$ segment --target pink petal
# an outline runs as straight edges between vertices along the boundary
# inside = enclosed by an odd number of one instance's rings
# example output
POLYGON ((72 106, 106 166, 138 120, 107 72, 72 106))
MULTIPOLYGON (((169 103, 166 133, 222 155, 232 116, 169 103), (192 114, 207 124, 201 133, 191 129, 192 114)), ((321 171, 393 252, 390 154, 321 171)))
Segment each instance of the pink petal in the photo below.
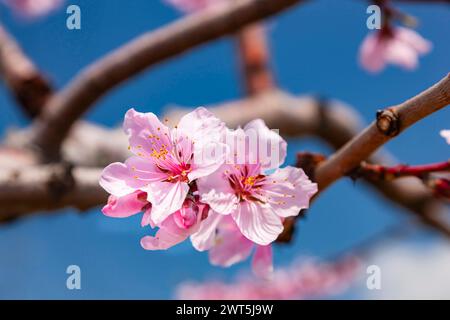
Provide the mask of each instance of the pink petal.
POLYGON ((153 182, 146 186, 143 190, 147 191, 148 199, 152 204, 152 219, 155 224, 158 225, 171 214, 177 211, 181 208, 189 190, 189 184, 182 182, 177 182, 173 183, 169 182, 153 182))
POLYGON ((132 193, 146 184, 144 182, 133 178, 133 175, 129 169, 125 164, 116 162, 118 163, 113 163, 106 167, 103 171, 100 178, 99 183, 107 192, 117 197, 121 197, 126 195, 132 193))
POLYGON ((216 4, 224 1, 222 0, 165 0, 165 2, 171 5, 181 11, 185 13, 192 13, 206 8, 214 5, 218 5, 216 4))
POLYGON ((172 144, 170 137, 170 131, 168 127, 161 123, 155 114, 151 113, 142 113, 138 112, 133 109, 129 109, 126 113, 123 126, 124 131, 129 136, 130 150, 136 155, 149 158, 154 149, 158 150, 164 145, 167 150, 170 151, 172 144))
POLYGON ((141 239, 141 245, 144 249, 149 250, 165 250, 183 241, 189 237, 191 230, 178 227, 174 220, 172 216, 165 220, 161 225, 155 236, 146 236, 141 239))
POLYGON ((281 217, 297 216, 301 209, 305 209, 309 207, 309 203, 311 198, 318 190, 316 183, 311 182, 302 169, 289 166, 281 169, 278 169, 272 174, 267 177, 267 183, 261 187, 265 196, 270 198, 269 202, 276 214, 281 217))
POLYGON ((138 191, 131 194, 122 197, 110 196, 107 205, 103 206, 102 212, 107 216, 113 217, 120 218, 128 217, 137 213, 141 212, 146 203, 139 198, 139 194, 143 193, 138 191))
POLYGON ((213 173, 217 170, 223 165, 227 158, 229 153, 229 148, 226 144, 215 142, 211 142, 200 145, 195 145, 194 152, 194 156, 193 161, 191 165, 191 171, 188 175, 189 180, 192 181, 199 178, 208 176, 213 173), (209 152, 209 150, 214 150, 214 152, 209 152))
POLYGON ((181 118, 177 126, 179 130, 190 137, 196 144, 201 144, 207 141, 219 141, 222 139, 225 132, 225 124, 212 113, 203 107, 200 107, 187 114, 181 118))
POLYGON ((379 72, 384 68, 386 63, 385 58, 386 45, 386 41, 381 40, 378 32, 375 32, 368 34, 361 44, 359 51, 359 61, 362 67, 367 70, 371 72, 379 72))
POLYGON ((61 0, 2 0, 5 4, 9 6, 17 13, 24 16, 31 17, 37 17, 45 15, 62 5, 63 1, 61 0))
POLYGON ((446 141, 449 145, 450 143, 450 130, 442 130, 441 129, 440 134, 445 140, 446 138, 446 141))
POLYGON ((239 202, 238 209, 231 214, 240 230, 245 237, 259 245, 267 245, 276 240, 279 234, 283 231, 283 227, 281 219, 272 209, 270 206, 248 201, 239 202))
POLYGON ((247 239, 237 230, 221 230, 216 237, 216 243, 209 251, 209 259, 211 264, 220 266, 227 267, 244 260, 250 256, 253 247, 253 243, 247 239))
POLYGON ((200 251, 204 251, 210 249, 214 245, 215 241, 216 234, 216 230, 223 217, 223 216, 210 210, 208 217, 204 220, 200 222, 199 228, 197 232, 192 234, 190 238, 193 246, 196 250, 200 251))
POLYGON ((409 45, 397 39, 394 39, 389 42, 389 44, 385 53, 385 57, 386 61, 392 64, 398 65, 410 70, 415 69, 418 64, 418 53, 409 45))
POLYGON ((201 178, 197 180, 197 187, 203 203, 207 203, 213 210, 221 214, 228 214, 235 210, 237 206, 238 202, 238 198, 236 196, 234 191, 231 187, 227 179, 224 175, 224 171, 229 167, 225 165, 219 169, 215 172, 205 178, 201 178))
POLYGON ((149 225, 153 228, 157 227, 156 226, 153 221, 151 217, 151 207, 149 207, 144 213, 141 222, 141 226, 143 227, 147 225, 149 225))
POLYGON ((260 164, 263 170, 268 170, 278 168, 285 160, 287 152, 287 143, 278 133, 269 129, 262 119, 257 119, 248 123, 244 128, 245 133, 248 139, 250 139, 249 144, 249 151, 250 160, 249 164, 260 164))
POLYGON ((432 43, 424 38, 414 30, 402 27, 397 27, 395 37, 399 40, 405 43, 418 53, 422 55, 427 53, 431 51, 432 47, 432 43))
POLYGON ((165 177, 161 173, 156 171, 157 170, 155 166, 149 162, 147 162, 140 158, 136 157, 131 157, 124 163, 112 163, 103 170, 99 183, 107 192, 118 197, 120 197, 132 193, 136 190, 143 187, 151 181, 157 181, 165 177))
POLYGON ((253 257, 252 264, 252 269, 255 274, 259 277, 264 278, 269 278, 272 276, 273 268, 272 245, 266 246, 257 246, 253 257))

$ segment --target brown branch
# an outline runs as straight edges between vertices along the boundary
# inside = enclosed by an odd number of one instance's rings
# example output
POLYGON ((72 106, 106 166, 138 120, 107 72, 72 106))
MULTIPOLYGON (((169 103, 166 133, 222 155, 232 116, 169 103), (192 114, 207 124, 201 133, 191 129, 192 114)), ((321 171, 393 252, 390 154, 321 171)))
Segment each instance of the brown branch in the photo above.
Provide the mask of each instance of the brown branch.
POLYGON ((389 181, 394 179, 399 178, 410 176, 422 178, 430 173, 435 172, 441 172, 450 171, 450 160, 442 162, 429 164, 411 166, 402 164, 393 166, 385 166, 377 164, 373 164, 365 162, 363 162, 352 172, 350 174, 351 177, 356 179, 357 178, 364 177, 373 180, 380 180, 389 181))
POLYGON ((63 164, 56 164, 45 166, 34 166, 10 169, 0 169, 0 221, 7 221, 25 215, 39 211, 47 211, 70 207, 83 210, 106 203, 107 195, 99 185, 98 180, 100 176, 101 170, 93 168, 73 168, 69 165, 63 164))
POLYGON ((84 69, 68 86, 50 100, 35 126, 35 132, 32 141, 47 161, 58 159, 60 146, 69 132, 73 124, 87 111, 90 106, 112 88, 149 67, 157 63, 180 54, 188 50, 212 40, 240 30, 243 26, 271 16, 298 3, 303 0, 241 0, 231 2, 226 6, 203 10, 199 13, 188 16, 167 26, 141 36, 84 69))
POLYGON ((399 105, 391 107, 377 113, 377 120, 373 123, 361 133, 350 141, 325 161, 318 166, 315 176, 316 180, 319 185, 319 190, 323 190, 334 182, 354 169, 363 161, 369 158, 371 154, 393 137, 399 134, 413 124, 425 117, 447 106, 450 102, 450 75, 447 76, 427 90, 399 105))
POLYGON ((261 24, 255 24, 244 28, 241 32, 238 33, 238 43, 240 59, 240 63, 244 80, 246 94, 251 95, 260 93, 275 88, 275 84, 269 65, 269 61, 270 59, 265 30, 265 27, 261 24))
POLYGON ((49 83, 34 65, 31 61, 22 51, 15 41, 0 24, 0 73, 3 78, 6 85, 11 91, 19 105, 28 116, 32 118, 38 115, 52 93, 52 89, 49 83))

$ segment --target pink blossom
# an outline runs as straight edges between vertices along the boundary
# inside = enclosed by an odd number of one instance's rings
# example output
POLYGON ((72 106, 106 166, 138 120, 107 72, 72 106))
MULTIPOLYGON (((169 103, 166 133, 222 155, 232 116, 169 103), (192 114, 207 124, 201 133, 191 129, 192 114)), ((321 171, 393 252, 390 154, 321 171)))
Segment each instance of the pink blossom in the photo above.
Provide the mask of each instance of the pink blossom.
POLYGON ((223 145, 219 142, 225 130, 224 124, 204 108, 198 108, 192 112, 184 116, 175 128, 170 128, 159 121, 154 113, 140 113, 131 108, 126 114, 124 122, 124 129, 129 138, 130 149, 135 155, 129 158, 123 163, 114 163, 105 168, 100 179, 100 185, 108 192, 114 196, 119 198, 138 191, 146 192, 148 201, 152 204, 151 220, 157 226, 173 213, 181 209, 190 188, 189 184, 198 178, 208 176, 224 163, 226 153, 206 158, 203 155, 208 148, 219 148, 223 145))
POLYGON ((441 129, 440 134, 445 140, 446 138, 446 141, 449 145, 450 143, 450 130, 442 130, 441 129))
POLYGON ((147 193, 139 191, 136 191, 132 193, 121 197, 117 197, 113 195, 109 197, 107 205, 104 206, 102 210, 103 214, 110 217, 123 218, 131 216, 144 211, 144 214, 141 223, 142 227, 146 225, 151 224, 150 216, 151 210, 151 204, 147 200, 147 193))
POLYGON ((11 8, 18 14, 28 17, 37 17, 45 15, 61 6, 64 0, 2 0, 5 4, 11 8))
POLYGON ((270 244, 265 246, 257 245, 243 236, 243 235, 230 215, 221 215, 210 210, 209 216, 201 225, 199 231, 191 236, 191 240, 194 247, 200 251, 209 250, 209 259, 211 264, 224 267, 228 267, 246 259, 251 255, 254 250, 252 265, 253 272, 258 276, 262 278, 269 278, 273 270, 272 255, 272 249, 270 244))
POLYGON ((165 2, 181 11, 185 13, 191 13, 207 8, 217 5, 220 5, 226 1, 224 0, 165 0, 165 2))
POLYGON ((146 236, 141 239, 141 244, 144 249, 149 250, 165 250, 187 239, 192 234, 197 233, 201 222, 204 219, 208 212, 208 207, 192 199, 186 199, 181 209, 177 211, 162 222, 155 236, 146 236))
POLYGON ((402 27, 398 27, 388 31, 380 31, 368 34, 360 46, 359 55, 360 64, 367 70, 374 73, 383 70, 388 63, 398 65, 410 70, 415 69, 418 64, 418 57, 427 53, 431 50, 432 44, 413 30, 402 27))
MULTIPOLYGON (((233 159, 208 176, 197 181, 198 190, 201 197, 201 201, 209 205, 213 211, 222 215, 231 215, 242 235, 249 240, 260 246, 266 246, 273 242, 283 230, 283 218, 298 215, 301 209, 308 208, 310 199, 317 191, 317 185, 311 182, 302 169, 292 167, 278 168, 284 161, 286 154, 286 142, 276 133, 268 129, 262 120, 255 120, 246 125, 244 129, 237 129, 229 134, 235 143, 229 144, 231 153, 233 159), (245 143, 256 133, 259 142, 257 147, 249 148, 245 143), (260 152, 262 147, 268 145, 272 146, 268 152, 260 152), (279 154, 278 160, 274 161, 273 154, 276 150, 279 154), (276 169, 273 173, 267 175, 266 171, 276 169), (244 141, 244 148, 238 143, 244 141), (242 151, 245 158, 240 160, 242 151), (244 163, 240 163, 243 159, 244 163)), ((226 139, 228 144, 230 139, 226 139)))
POLYGON ((232 283, 226 283, 218 281, 212 281, 204 283, 183 283, 177 287, 176 297, 180 299, 205 300, 265 300, 269 299, 273 300, 284 299, 305 299, 335 294, 342 292, 347 288, 356 277, 358 273, 360 264, 358 259, 354 257, 349 257, 333 263, 319 263, 312 260, 305 262, 296 262, 286 268, 275 271, 272 278, 269 280, 259 278, 253 279, 247 276, 238 279, 232 283))

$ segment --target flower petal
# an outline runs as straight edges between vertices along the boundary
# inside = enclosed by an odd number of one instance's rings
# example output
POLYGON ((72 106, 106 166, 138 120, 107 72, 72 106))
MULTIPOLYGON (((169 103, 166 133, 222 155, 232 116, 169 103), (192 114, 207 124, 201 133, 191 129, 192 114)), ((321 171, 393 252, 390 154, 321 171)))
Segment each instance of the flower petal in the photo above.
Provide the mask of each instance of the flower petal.
POLYGON ((238 200, 226 177, 224 172, 228 169, 228 165, 224 165, 209 176, 197 180, 197 186, 201 198, 201 202, 206 203, 211 207, 211 209, 221 214, 228 214, 235 210, 238 204, 238 200))
POLYGON ((198 231, 192 234, 190 238, 193 246, 196 250, 200 251, 204 251, 210 249, 214 245, 215 241, 216 234, 216 230, 223 217, 223 216, 211 210, 210 209, 208 217, 205 220, 201 221, 198 231))
POLYGON ((157 181, 164 179, 165 175, 160 172, 155 165, 150 162, 138 157, 132 157, 127 159, 125 163, 112 163, 103 170, 99 183, 107 192, 115 196, 120 197, 132 193, 148 184, 151 181, 157 181))
POLYGON ((386 41, 381 38, 379 32, 372 32, 367 35, 361 44, 359 50, 359 62, 364 69, 371 72, 378 72, 385 68, 386 63, 385 58, 385 53, 387 44, 386 41))
POLYGON ((450 130, 442 130, 441 129, 440 134, 445 140, 446 138, 446 141, 449 145, 450 143, 450 130))
POLYGON ((419 54, 422 55, 427 53, 431 51, 432 47, 432 43, 424 38, 418 33, 411 29, 402 27, 397 27, 396 29, 395 36, 397 39, 405 43, 413 49, 419 54))
POLYGON ((168 127, 161 123, 154 113, 142 113, 138 112, 133 109, 131 109, 126 112, 123 128, 125 132, 129 137, 130 149, 136 155, 149 158, 153 151, 153 149, 159 150, 163 147, 170 151, 172 144, 170 137, 170 131, 168 127))
POLYGON ((225 230, 221 230, 216 237, 216 243, 209 251, 209 259, 211 264, 220 266, 227 267, 244 260, 250 256, 254 244, 246 238, 236 229, 232 230, 228 229, 225 230))
POLYGON ((252 264, 252 269, 255 274, 259 277, 264 278, 270 278, 273 273, 273 268, 272 245, 266 246, 257 246, 253 257, 252 264))
POLYGON ((283 231, 283 227, 281 219, 272 209, 270 206, 250 201, 244 201, 239 203, 237 210, 231 214, 242 234, 250 240, 260 245, 267 245, 276 240, 279 234, 283 231))
POLYGON ((149 250, 165 250, 185 240, 189 236, 192 231, 189 229, 180 228, 175 222, 172 216, 165 220, 161 225, 155 236, 146 236, 141 239, 141 245, 144 249, 149 250))
POLYGON ((150 225, 150 227, 155 228, 156 226, 153 222, 151 215, 151 205, 144 213, 141 222, 141 226, 144 227, 147 225, 150 225))
POLYGON ((263 170, 268 170, 278 168, 285 160, 287 152, 287 143, 278 133, 268 128, 262 119, 257 119, 248 123, 244 128, 244 129, 249 145, 250 164, 260 164, 263 170))
POLYGON ((297 216, 301 209, 305 209, 309 207, 310 198, 317 192, 317 184, 312 182, 307 176, 302 169, 289 166, 275 171, 275 172, 267 177, 267 183, 262 186, 262 191, 268 200, 268 201, 278 216, 282 217, 297 216))
POLYGON ((155 224, 158 225, 171 214, 175 212, 181 208, 189 190, 188 184, 183 182, 177 182, 173 183, 167 182, 154 182, 147 185, 144 189, 148 195, 148 199, 152 204, 152 219, 155 224))
POLYGON ((139 195, 143 192, 138 191, 122 197, 117 197, 112 195, 109 197, 107 205, 104 206, 102 210, 103 214, 107 216, 119 218, 129 217, 130 216, 141 212, 143 207, 145 206, 145 202, 139 199, 139 195))
POLYGON ((178 124, 178 129, 189 136, 196 144, 202 144, 208 141, 213 141, 220 142, 225 132, 225 124, 212 113, 203 107, 200 107, 187 114, 181 118, 178 124))

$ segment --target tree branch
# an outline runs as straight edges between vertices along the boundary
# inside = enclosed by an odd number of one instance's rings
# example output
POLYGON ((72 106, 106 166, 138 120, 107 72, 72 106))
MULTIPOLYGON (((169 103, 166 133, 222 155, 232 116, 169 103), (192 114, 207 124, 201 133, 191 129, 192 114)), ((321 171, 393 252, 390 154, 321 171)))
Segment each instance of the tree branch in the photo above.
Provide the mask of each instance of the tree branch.
POLYGON ((50 100, 35 126, 35 131, 32 142, 47 161, 58 159, 60 146, 74 124, 92 104, 112 88, 149 67, 166 59, 170 58, 209 41, 240 30, 243 26, 271 16, 303 0, 241 0, 230 2, 230 4, 219 9, 214 8, 203 10, 196 14, 190 15, 167 26, 141 36, 122 47, 114 51, 85 69, 64 89, 50 100))
POLYGON ((51 86, 42 74, 38 70, 31 61, 22 51, 15 41, 0 24, 0 73, 4 80, 6 85, 12 93, 19 105, 28 116, 33 118, 39 114, 44 105, 50 97, 52 92, 51 86))
POLYGON ((275 84, 269 65, 270 58, 267 43, 265 28, 262 24, 255 24, 244 28, 244 29, 238 33, 238 43, 241 68, 244 80, 246 94, 251 95, 257 94, 275 88, 275 84))
POLYGON ((25 167, 20 169, 0 169, 0 222, 9 220, 38 211, 48 211, 71 207, 83 210, 106 203, 107 199, 107 193, 98 185, 101 169, 89 168, 73 168, 69 165, 65 164, 56 164, 54 165, 25 167))
POLYGON ((447 106, 450 102, 450 73, 439 82, 423 92, 416 96, 399 105, 377 112, 377 120, 373 123, 361 133, 350 141, 325 161, 318 166, 315 174, 316 180, 319 185, 319 190, 323 190, 341 177, 347 174, 354 169, 363 161, 369 158, 371 154, 393 137, 397 135, 410 126, 425 117, 447 106))

